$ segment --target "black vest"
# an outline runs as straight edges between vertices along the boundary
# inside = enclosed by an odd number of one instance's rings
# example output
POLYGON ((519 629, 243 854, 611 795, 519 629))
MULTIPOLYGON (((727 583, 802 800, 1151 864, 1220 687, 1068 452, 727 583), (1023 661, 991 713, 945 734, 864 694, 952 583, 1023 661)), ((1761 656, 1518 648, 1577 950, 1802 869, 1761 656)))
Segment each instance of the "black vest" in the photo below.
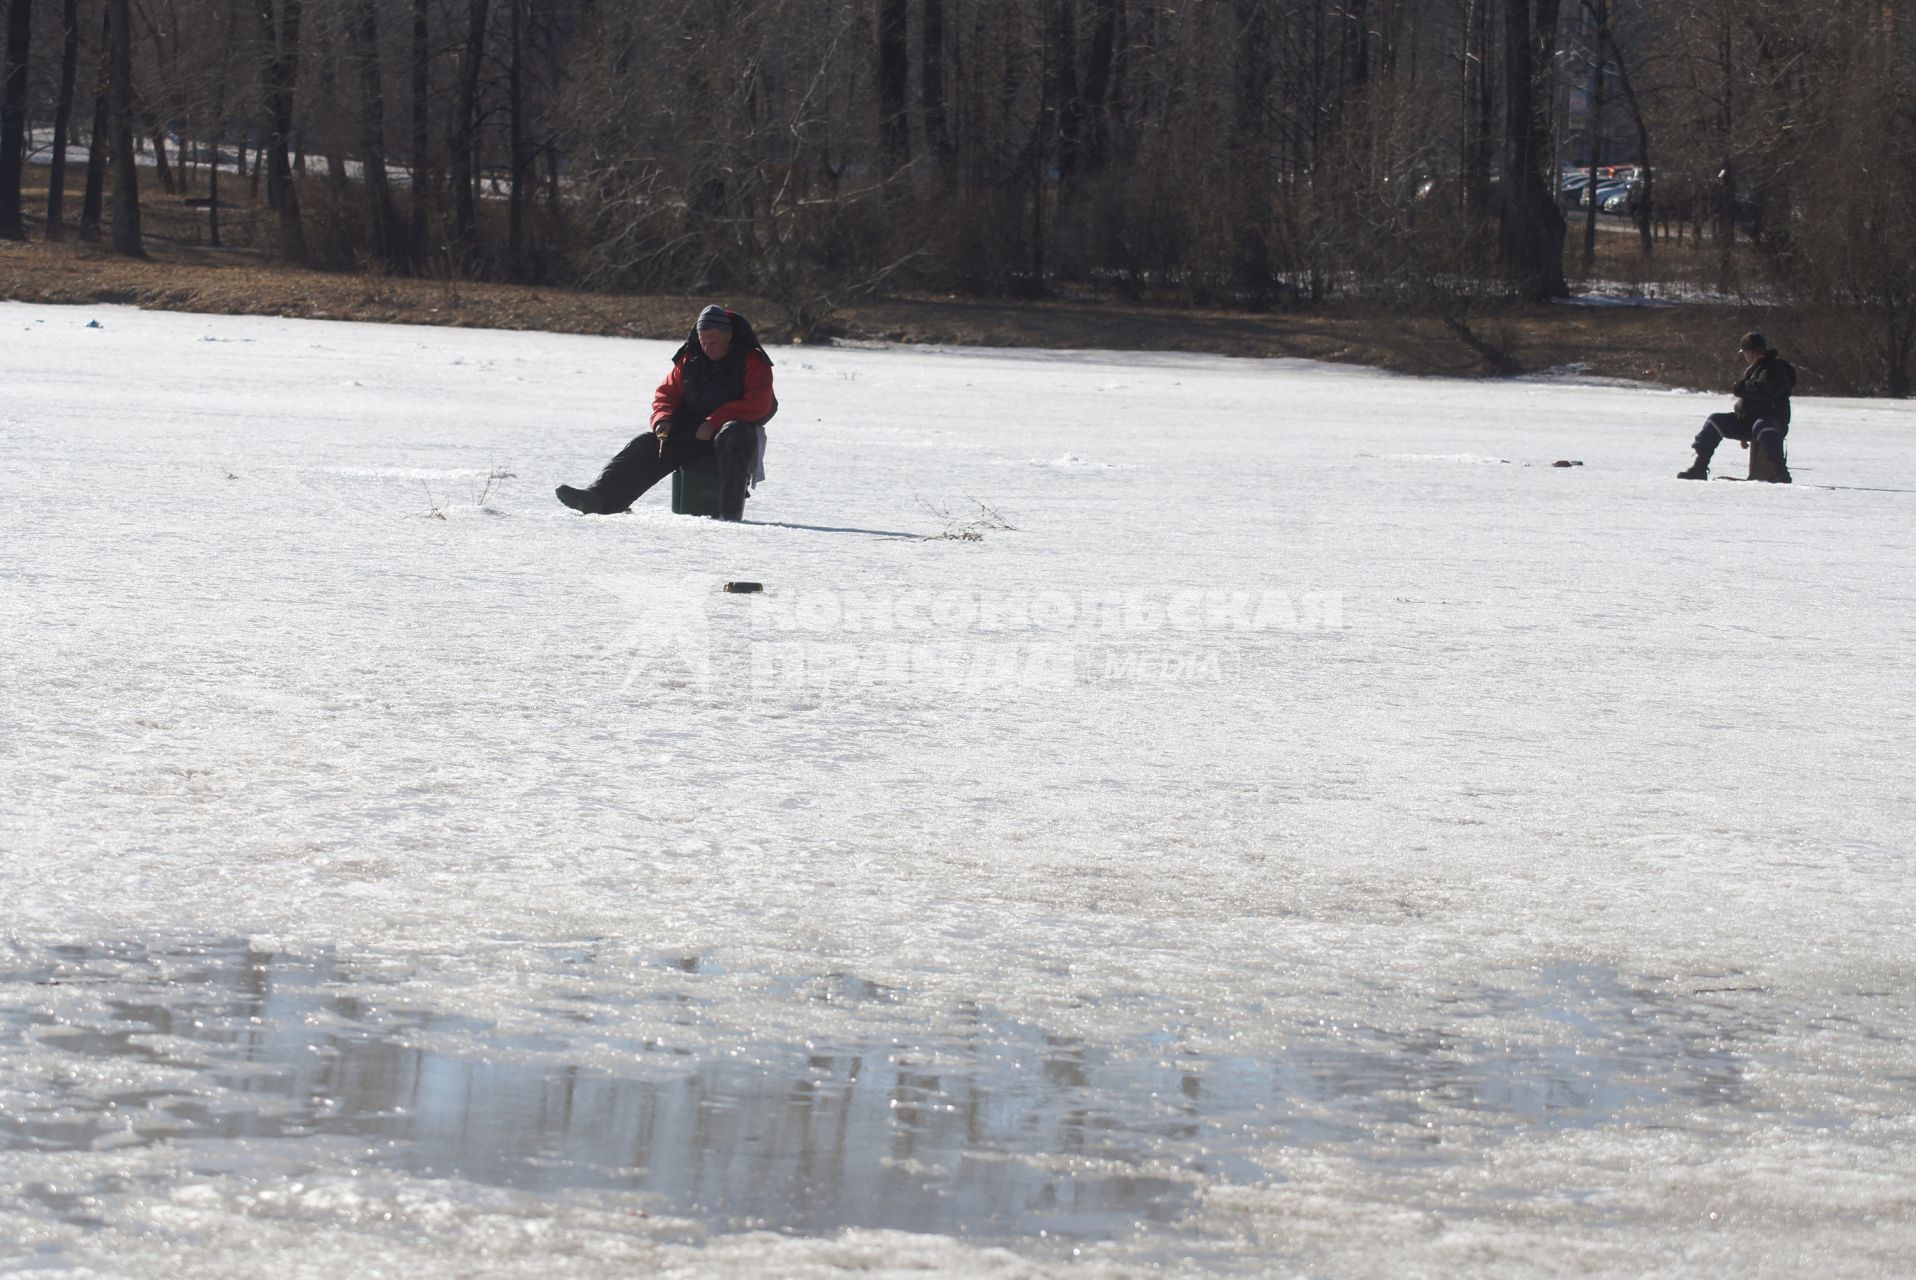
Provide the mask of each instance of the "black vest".
POLYGON ((681 366, 682 398, 677 416, 688 421, 704 421, 717 407, 743 397, 745 386, 745 361, 749 352, 735 347, 721 360, 714 363, 695 347, 681 366))

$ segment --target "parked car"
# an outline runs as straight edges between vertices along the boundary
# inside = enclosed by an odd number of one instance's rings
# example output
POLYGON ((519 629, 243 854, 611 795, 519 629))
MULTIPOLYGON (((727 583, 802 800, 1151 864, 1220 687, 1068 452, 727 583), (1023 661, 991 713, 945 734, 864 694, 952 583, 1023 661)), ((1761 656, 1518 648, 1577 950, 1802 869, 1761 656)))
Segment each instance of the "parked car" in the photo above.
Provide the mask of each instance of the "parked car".
POLYGON ((1593 202, 1600 211, 1616 213, 1627 213, 1634 207, 1635 194, 1640 188, 1638 183, 1613 181, 1606 183, 1600 181, 1594 189, 1594 193, 1587 187, 1581 194, 1579 200, 1580 207, 1588 208, 1593 202))
POLYGON ((1603 199, 1600 207, 1603 212, 1621 215, 1634 213, 1642 194, 1642 183, 1633 180, 1603 199))

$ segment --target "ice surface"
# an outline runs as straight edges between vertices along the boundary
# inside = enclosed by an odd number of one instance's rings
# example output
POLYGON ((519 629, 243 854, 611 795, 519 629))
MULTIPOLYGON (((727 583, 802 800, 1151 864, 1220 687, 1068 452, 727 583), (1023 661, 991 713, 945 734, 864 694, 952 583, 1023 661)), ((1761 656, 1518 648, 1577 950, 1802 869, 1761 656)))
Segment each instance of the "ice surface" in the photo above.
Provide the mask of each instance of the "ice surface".
POLYGON ((111 1275, 668 1275, 1593 1274, 1898 1274, 1916 1252, 1911 735, 1916 412, 1902 403, 1799 399, 1790 487, 1674 482, 1709 397, 1563 380, 1445 383, 1293 362, 1128 354, 809 348, 775 350, 782 414, 745 526, 670 517, 663 487, 623 518, 581 519, 554 503, 637 430, 669 344, 3 304, 0 339, 0 1268, 111 1275))

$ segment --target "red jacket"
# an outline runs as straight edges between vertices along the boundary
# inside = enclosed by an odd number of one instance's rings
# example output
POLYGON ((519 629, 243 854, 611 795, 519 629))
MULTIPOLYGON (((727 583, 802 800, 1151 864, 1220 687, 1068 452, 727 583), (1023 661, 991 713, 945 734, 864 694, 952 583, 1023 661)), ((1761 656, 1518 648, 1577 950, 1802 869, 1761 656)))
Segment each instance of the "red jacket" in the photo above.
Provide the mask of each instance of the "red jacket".
MULTIPOLYGON (((743 391, 738 397, 721 403, 704 415, 705 420, 719 426, 729 421, 759 422, 771 416, 775 406, 771 362, 762 351, 755 348, 745 353, 743 391)), ((685 401, 686 387, 685 367, 690 360, 704 360, 694 341, 691 351, 681 350, 668 374, 655 391, 651 419, 653 427, 677 413, 685 401)))

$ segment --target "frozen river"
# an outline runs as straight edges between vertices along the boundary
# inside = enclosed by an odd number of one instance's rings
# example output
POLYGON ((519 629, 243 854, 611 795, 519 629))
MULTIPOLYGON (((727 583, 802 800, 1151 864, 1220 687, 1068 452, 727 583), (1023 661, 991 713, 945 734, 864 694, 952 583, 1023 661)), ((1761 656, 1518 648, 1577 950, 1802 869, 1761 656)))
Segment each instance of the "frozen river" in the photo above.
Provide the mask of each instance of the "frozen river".
POLYGON ((1799 399, 1789 487, 1674 481, 1710 397, 1554 379, 1492 384, 1409 379, 1297 362, 1122 354, 781 347, 768 479, 739 527, 670 516, 661 490, 620 518, 578 518, 551 499, 556 482, 584 483, 641 423, 670 344, 0 304, 0 1270, 121 1276, 1542 1275, 1900 1275, 1916 1252, 1916 800, 1907 764, 1916 703, 1916 408, 1893 402, 1799 399))

